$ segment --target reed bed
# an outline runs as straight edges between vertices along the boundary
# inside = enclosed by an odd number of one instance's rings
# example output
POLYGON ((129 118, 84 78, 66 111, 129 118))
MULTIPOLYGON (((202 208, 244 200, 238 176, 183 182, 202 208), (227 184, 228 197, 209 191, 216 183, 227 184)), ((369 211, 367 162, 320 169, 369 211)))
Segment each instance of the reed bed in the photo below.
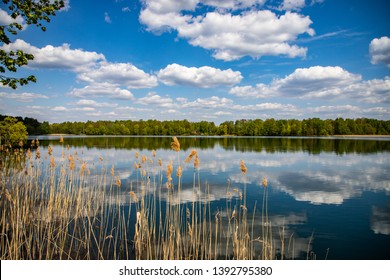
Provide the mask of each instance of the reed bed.
MULTIPOLYGON (((284 250, 285 237, 283 228, 279 229, 279 240, 275 239, 272 224, 268 216, 268 182, 264 177, 261 211, 261 233, 253 229, 258 222, 255 208, 248 211, 246 201, 246 175, 248 171, 243 160, 238 167, 243 175, 243 189, 237 189, 228 182, 226 205, 223 209, 213 209, 210 200, 210 185, 201 180, 199 169, 201 163, 197 151, 193 150, 182 160, 180 143, 175 136, 172 140, 172 151, 177 154, 177 160, 164 163, 153 150, 150 156, 135 154, 134 170, 136 179, 125 184, 115 172, 115 166, 106 166, 103 158, 94 163, 83 161, 83 151, 74 151, 64 145, 64 141, 61 136, 61 156, 54 157, 53 150, 49 145, 46 154, 42 155, 38 141, 31 142, 31 147, 12 150, 3 148, 1 152, 1 176, 0 259, 23 259, 142 259, 161 260, 268 259, 283 258, 287 254, 284 250), (193 170, 191 201, 183 201, 183 171, 189 164, 193 170), (120 194, 125 188, 130 203, 125 208, 120 194), (278 250, 280 254, 276 254, 276 240, 279 245, 278 250)), ((288 249, 291 242, 290 236, 288 249)))

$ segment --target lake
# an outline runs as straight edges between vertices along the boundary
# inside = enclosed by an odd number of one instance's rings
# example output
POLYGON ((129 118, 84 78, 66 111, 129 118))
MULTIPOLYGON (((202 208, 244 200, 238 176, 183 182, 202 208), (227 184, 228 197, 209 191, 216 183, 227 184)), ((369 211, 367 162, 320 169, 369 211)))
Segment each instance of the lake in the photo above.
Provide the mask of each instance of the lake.
MULTIPOLYGON (((94 137, 64 136, 64 144, 77 151, 84 161, 91 165, 103 158, 108 169, 115 165, 115 173, 121 180, 120 197, 122 207, 130 207, 131 201, 129 191, 138 187, 135 183, 139 174, 134 166, 136 153, 152 158, 154 149, 157 157, 162 159, 162 169, 165 170, 170 160, 176 165, 179 156, 182 163, 193 149, 197 150, 199 158, 199 177, 202 185, 208 185, 208 194, 202 197, 203 202, 210 202, 212 214, 221 213, 228 205, 228 201, 245 191, 249 218, 253 219, 253 228, 255 233, 261 229, 261 214, 264 189, 263 179, 267 177, 268 212, 269 218, 277 244, 279 236, 284 235, 288 243, 289 253, 287 258, 300 259, 312 258, 321 259, 353 260, 362 259, 373 260, 390 259, 390 137, 325 137, 321 138, 265 137, 178 137, 181 147, 179 155, 171 149, 172 137, 94 137), (241 174, 240 160, 244 161, 247 168, 246 175, 241 174)), ((181 203, 191 204, 194 170, 193 164, 183 164, 181 203)), ((58 136, 40 136, 40 141, 43 151, 49 145, 54 149, 56 156, 60 157, 61 149, 58 136)), ((166 199, 164 192, 158 192, 161 200, 166 199)), ((134 234, 131 227, 129 233, 134 234)))

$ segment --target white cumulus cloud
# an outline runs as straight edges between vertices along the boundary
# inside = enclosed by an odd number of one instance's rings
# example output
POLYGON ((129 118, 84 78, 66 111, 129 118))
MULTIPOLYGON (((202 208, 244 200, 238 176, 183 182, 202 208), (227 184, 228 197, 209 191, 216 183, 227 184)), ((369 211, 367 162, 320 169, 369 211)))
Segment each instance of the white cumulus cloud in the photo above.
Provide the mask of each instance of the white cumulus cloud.
POLYGON ((62 106, 56 106, 50 109, 53 111, 63 112, 68 110, 66 107, 62 106))
POLYGON ((136 101, 136 103, 144 105, 151 105, 159 107, 168 108, 170 108, 174 106, 173 99, 169 97, 163 97, 153 92, 149 92, 145 97, 139 98, 136 101))
POLYGON ((282 96, 304 98, 332 98, 341 96, 349 92, 349 86, 361 81, 361 76, 349 72, 338 66, 314 66, 307 68, 298 68, 291 74, 281 79, 274 79, 269 85, 261 84, 254 86, 235 87, 230 90, 231 94, 242 97, 259 98, 282 96))
POLYGON ((199 67, 200 68, 192 67, 188 67, 177 64, 170 64, 165 68, 160 70, 157 75, 160 81, 167 85, 185 85, 203 88, 208 88, 220 86, 231 86, 240 82, 243 78, 240 72, 231 70, 232 69, 223 70, 207 66, 199 67))
POLYGON ((361 83, 352 84, 352 85, 348 87, 348 91, 350 92, 353 97, 359 98, 362 102, 374 104, 377 103, 383 103, 390 104, 390 77, 388 76, 382 79, 374 79, 366 81, 362 81, 361 83))
POLYGON ((234 87, 228 92, 231 94, 239 97, 248 98, 264 98, 271 97, 276 94, 271 88, 271 87, 265 84, 261 83, 258 84, 254 86, 240 86, 234 87))
POLYGON ((191 45, 201 47, 212 51, 215 58, 227 61, 236 60, 247 55, 257 59, 263 56, 273 56, 302 57, 306 56, 307 49, 291 43, 300 35, 305 34, 314 35, 314 31, 310 26, 312 22, 309 17, 289 11, 279 16, 268 10, 245 9, 238 12, 221 11, 217 8, 227 8, 234 9, 239 7, 244 8, 263 3, 263 1, 229 1, 225 2, 219 1, 188 1, 158 0, 144 0, 144 6, 140 14, 140 21, 146 25, 148 31, 157 32, 163 32, 167 30, 176 30, 179 37, 187 39, 191 45), (193 13, 197 10, 198 4, 213 6, 214 10, 201 14, 193 13))
POLYGON ((221 9, 229 9, 233 10, 242 9, 258 5, 262 6, 267 1, 265 0, 204 0, 202 1, 198 1, 200 5, 201 4, 206 5, 221 9))
POLYGON ((369 51, 371 59, 371 63, 375 64, 382 63, 386 64, 388 68, 389 66, 390 68, 390 38, 386 36, 384 36, 380 38, 376 38, 372 40, 369 47, 369 51))
POLYGON ((34 46, 18 38, 14 43, 7 44, 0 47, 2 49, 6 51, 15 50, 20 50, 34 55, 34 60, 31 60, 28 65, 32 67, 41 68, 57 68, 66 69, 74 71, 82 71, 96 64, 97 62, 106 60, 105 59, 104 55, 93 52, 85 51, 81 49, 71 49, 69 44, 65 44, 57 47, 50 45, 40 48, 34 46))
POLYGON ((305 0, 284 0, 281 6, 282 9, 289 10, 299 10, 305 6, 305 0))
POLYGON ((361 80, 361 76, 349 72, 338 66, 333 67, 329 66, 325 67, 321 66, 314 66, 309 68, 297 68, 294 72, 283 79, 277 80, 273 82, 273 87, 282 94, 287 95, 301 97, 321 97, 326 98, 338 96, 343 93, 340 89, 361 80))
POLYGON ((97 68, 91 69, 88 71, 83 72, 78 75, 78 79, 82 81, 93 83, 105 82, 122 86, 125 86, 129 88, 149 88, 157 86, 157 78, 144 72, 144 71, 129 63, 115 63, 101 62, 97 68))
POLYGON ((74 104, 80 106, 97 107, 117 107, 118 105, 119 104, 104 102, 98 102, 94 100, 88 99, 81 99, 74 104))
POLYGON ((209 98, 197 98, 196 100, 192 101, 188 101, 180 106, 184 108, 206 109, 224 108, 228 108, 232 106, 234 104, 233 100, 223 97, 213 96, 209 98))
POLYGON ((48 99, 48 96, 40 94, 26 92, 20 93, 12 93, 0 92, 0 97, 2 98, 13 99, 22 102, 32 102, 36 99, 40 98, 41 99, 48 99))
POLYGON ((69 96, 81 98, 100 97, 108 97, 114 99, 134 100, 133 94, 129 90, 123 89, 112 84, 108 83, 95 83, 86 86, 82 88, 75 88, 70 91, 69 96))

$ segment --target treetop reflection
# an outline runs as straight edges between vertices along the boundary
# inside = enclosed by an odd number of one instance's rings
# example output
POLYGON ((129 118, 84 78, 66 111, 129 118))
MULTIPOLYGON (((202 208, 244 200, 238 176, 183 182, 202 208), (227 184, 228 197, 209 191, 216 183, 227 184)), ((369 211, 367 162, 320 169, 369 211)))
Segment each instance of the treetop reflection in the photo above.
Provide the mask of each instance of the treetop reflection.
MULTIPOLYGON (((375 153, 379 152, 390 151, 390 138, 385 137, 381 138, 369 138, 365 139, 359 138, 330 137, 316 138, 286 137, 178 137, 180 141, 182 150, 186 151, 191 148, 202 149, 213 149, 216 147, 220 147, 228 151, 251 152, 259 152, 266 151, 267 153, 282 152, 294 152, 303 151, 310 154, 331 153, 335 153, 340 155, 351 153, 375 153)), ((116 137, 109 136, 95 137, 76 136, 72 137, 65 137, 67 146, 79 147, 104 149, 108 148, 119 149, 124 149, 153 150, 157 148, 169 150, 171 143, 171 137, 130 137, 132 136, 116 137)), ((47 140, 41 145, 59 145, 59 136, 55 137, 41 136, 40 139, 47 140)))

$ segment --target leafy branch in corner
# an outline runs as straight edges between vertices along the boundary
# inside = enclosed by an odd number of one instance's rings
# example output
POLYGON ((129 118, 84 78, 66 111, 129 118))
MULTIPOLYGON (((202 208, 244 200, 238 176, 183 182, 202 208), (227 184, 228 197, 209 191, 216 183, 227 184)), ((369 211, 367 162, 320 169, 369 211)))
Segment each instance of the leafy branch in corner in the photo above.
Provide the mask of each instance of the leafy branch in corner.
POLYGON ((3 85, 16 89, 18 85, 22 86, 27 84, 30 82, 36 82, 35 76, 31 75, 27 77, 19 78, 8 76, 7 72, 11 72, 15 73, 20 66, 28 65, 29 61, 34 59, 34 56, 21 50, 11 50, 7 51, 3 46, 11 43, 10 35, 16 36, 19 31, 23 30, 23 24, 30 25, 35 25, 43 31, 47 31, 42 22, 50 23, 50 17, 55 16, 56 12, 65 6, 64 1, 42 0, 0 0, 8 7, 8 13, 12 20, 9 24, 4 25, 0 25, 0 53, 0 81, 3 85))

